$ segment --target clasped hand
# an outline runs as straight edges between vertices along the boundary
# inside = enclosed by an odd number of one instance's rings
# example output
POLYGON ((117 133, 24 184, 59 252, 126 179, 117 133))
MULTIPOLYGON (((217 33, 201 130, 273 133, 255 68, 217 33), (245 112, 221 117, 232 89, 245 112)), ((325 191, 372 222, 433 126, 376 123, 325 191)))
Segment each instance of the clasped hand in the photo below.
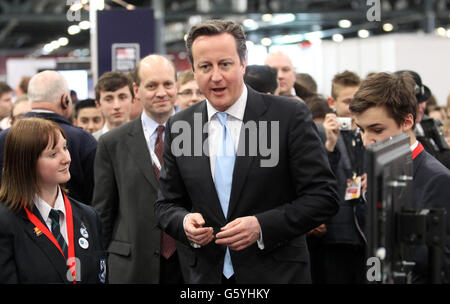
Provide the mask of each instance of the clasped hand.
POLYGON ((184 230, 189 241, 200 246, 204 246, 210 242, 215 238, 215 243, 228 246, 230 249, 238 251, 247 248, 259 239, 261 229, 258 221, 255 216, 250 216, 237 218, 221 228, 221 231, 215 235, 212 227, 204 227, 205 223, 203 216, 199 213, 192 213, 187 216, 184 223, 184 230))

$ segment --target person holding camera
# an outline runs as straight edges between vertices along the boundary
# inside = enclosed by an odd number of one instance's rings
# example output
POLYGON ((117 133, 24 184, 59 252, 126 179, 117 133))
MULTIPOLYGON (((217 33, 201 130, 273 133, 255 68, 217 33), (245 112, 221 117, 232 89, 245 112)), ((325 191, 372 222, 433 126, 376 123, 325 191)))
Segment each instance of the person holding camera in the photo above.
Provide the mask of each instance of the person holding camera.
POLYGON ((326 114, 323 124, 318 126, 319 133, 328 152, 329 161, 337 179, 340 202, 340 211, 321 227, 317 228, 310 233, 309 244, 312 249, 313 283, 363 283, 365 279, 365 237, 363 233, 364 217, 365 212, 362 198, 362 194, 366 184, 366 176, 363 172, 363 162, 364 148, 359 131, 352 120, 349 109, 349 105, 359 87, 361 80, 354 72, 345 71, 334 76, 332 84, 332 95, 328 102, 330 107, 335 112, 326 114))

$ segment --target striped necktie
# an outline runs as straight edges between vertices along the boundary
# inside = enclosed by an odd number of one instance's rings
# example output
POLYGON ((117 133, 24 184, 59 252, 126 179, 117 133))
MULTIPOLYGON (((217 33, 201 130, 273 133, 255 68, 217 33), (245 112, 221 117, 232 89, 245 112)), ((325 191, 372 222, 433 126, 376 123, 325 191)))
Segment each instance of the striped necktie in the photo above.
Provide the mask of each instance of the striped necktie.
POLYGON ((67 257, 67 245, 61 233, 59 222, 60 215, 61 211, 53 209, 50 210, 49 216, 51 220, 51 231, 61 248, 62 252, 63 252, 65 257, 67 257))

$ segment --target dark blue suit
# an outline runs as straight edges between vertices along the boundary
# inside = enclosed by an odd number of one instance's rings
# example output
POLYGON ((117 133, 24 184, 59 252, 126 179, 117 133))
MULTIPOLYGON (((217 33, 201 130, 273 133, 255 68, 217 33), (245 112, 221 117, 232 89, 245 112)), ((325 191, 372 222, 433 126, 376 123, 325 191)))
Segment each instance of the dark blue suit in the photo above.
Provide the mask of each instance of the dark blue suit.
MULTIPOLYGON (((418 209, 445 208, 447 212, 446 230, 446 239, 444 251, 444 261, 446 277, 447 281, 450 282, 450 171, 440 162, 424 150, 413 160, 413 186, 414 190, 413 195, 413 201, 414 207, 418 209)), ((427 249, 424 245, 419 247, 415 254, 414 260, 417 264, 414 270, 414 280, 417 282, 426 282, 428 259, 427 249)))
MULTIPOLYGON (((35 231, 35 226, 28 218, 24 210, 17 213, 12 212, 4 204, 0 202, 0 283, 60 283, 73 284, 67 279, 68 267, 65 259, 55 245, 42 233, 37 235, 35 231)), ((101 241, 101 229, 99 216, 94 209, 69 198, 72 208, 74 234, 75 256, 80 262, 80 267, 77 271, 81 279, 78 283, 99 283, 102 266, 100 261, 105 257, 101 241), (88 233, 86 239, 90 245, 84 249, 79 245, 79 239, 83 237, 80 230, 84 226, 88 233)), ((33 208, 33 213, 43 222, 37 208, 33 208)))
MULTIPOLYGON (((65 131, 67 138, 68 148, 71 158, 70 170, 71 178, 67 185, 68 195, 81 202, 89 205, 92 199, 94 183, 93 170, 94 162, 97 146, 97 142, 91 134, 80 128, 72 125, 72 123, 64 117, 56 113, 40 112, 28 112, 24 117, 37 117, 53 121, 60 125, 65 131)), ((0 132, 0 173, 3 167, 4 148, 5 142, 9 129, 0 132)), ((0 177, 1 182, 1 174, 0 177)))

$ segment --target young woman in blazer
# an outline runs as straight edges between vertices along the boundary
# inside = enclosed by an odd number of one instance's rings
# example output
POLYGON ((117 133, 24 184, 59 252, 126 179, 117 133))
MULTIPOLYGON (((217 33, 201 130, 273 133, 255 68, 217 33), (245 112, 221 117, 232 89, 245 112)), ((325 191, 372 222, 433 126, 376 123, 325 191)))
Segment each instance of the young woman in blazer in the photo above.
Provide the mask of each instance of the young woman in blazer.
POLYGON ((69 167, 71 159, 67 146, 67 139, 64 131, 59 125, 51 121, 39 118, 27 118, 18 121, 9 131, 5 142, 3 177, 0 192, 0 283, 97 283, 106 281, 106 266, 101 240, 100 221, 95 209, 76 201, 67 196, 63 185, 70 179, 69 167))

